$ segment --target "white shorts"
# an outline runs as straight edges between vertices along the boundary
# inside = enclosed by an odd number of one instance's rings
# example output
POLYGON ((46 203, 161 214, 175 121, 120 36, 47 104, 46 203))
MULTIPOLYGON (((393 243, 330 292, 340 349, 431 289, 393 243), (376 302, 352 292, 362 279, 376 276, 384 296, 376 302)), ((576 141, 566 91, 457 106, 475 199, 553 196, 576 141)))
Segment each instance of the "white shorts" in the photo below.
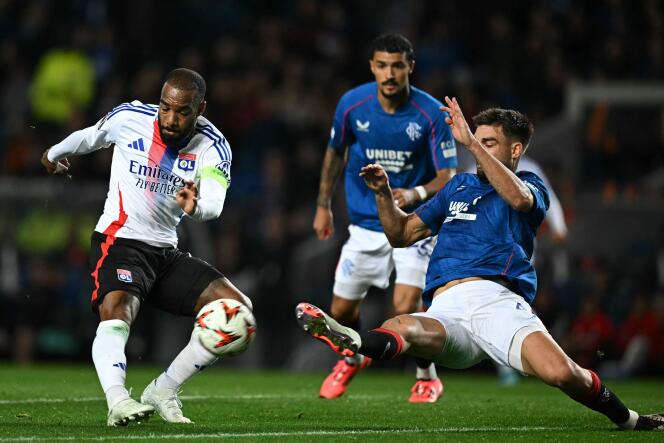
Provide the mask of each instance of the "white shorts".
POLYGON ((351 300, 362 300, 366 295, 369 288, 373 286, 383 289, 388 288, 391 272, 396 269, 395 283, 424 288, 427 266, 436 241, 436 236, 424 239, 406 248, 392 248, 384 233, 373 231, 351 224, 348 229, 350 236, 343 247, 336 270, 333 293, 340 297, 351 300))
POLYGON ((499 284, 489 280, 478 280, 459 284, 434 297, 431 307, 426 312, 411 314, 438 320, 446 330, 447 337, 442 352, 431 360, 440 365, 455 369, 467 368, 489 358, 500 364, 509 366, 523 373, 521 358, 521 346, 526 336, 536 331, 549 332, 527 302, 522 297, 499 284))

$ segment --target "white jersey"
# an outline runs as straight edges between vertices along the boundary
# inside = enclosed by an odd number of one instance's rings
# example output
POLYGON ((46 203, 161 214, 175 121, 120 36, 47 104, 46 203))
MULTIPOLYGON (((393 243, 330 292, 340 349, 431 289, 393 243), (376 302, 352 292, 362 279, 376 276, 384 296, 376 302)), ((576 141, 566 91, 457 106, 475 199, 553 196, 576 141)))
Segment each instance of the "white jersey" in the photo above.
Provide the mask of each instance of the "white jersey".
POLYGON ((111 236, 138 240, 154 246, 163 247, 177 246, 176 227, 185 214, 176 201, 175 194, 184 186, 185 180, 193 180, 198 189, 197 206, 192 218, 199 220, 209 220, 220 215, 230 181, 231 151, 227 139, 205 118, 199 115, 192 138, 181 147, 167 146, 160 137, 157 115, 159 106, 135 101, 117 106, 94 126, 75 132, 49 150, 47 159, 56 162, 70 155, 81 155, 103 148, 114 147, 109 188, 104 210, 94 230, 111 236))

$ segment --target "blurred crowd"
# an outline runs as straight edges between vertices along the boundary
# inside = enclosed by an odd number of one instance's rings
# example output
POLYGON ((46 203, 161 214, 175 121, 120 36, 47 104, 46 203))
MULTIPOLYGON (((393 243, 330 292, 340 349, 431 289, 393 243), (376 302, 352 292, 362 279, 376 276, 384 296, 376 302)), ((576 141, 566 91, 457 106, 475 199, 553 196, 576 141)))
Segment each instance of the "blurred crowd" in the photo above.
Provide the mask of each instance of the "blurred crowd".
MULTIPOLYGON (((304 287, 323 291, 322 300, 330 296, 333 268, 312 268, 308 276, 295 267, 310 250, 317 250, 311 228, 321 162, 336 101, 350 87, 370 80, 367 45, 380 32, 401 32, 413 41, 417 63, 412 83, 435 96, 458 95, 468 116, 488 106, 514 107, 528 114, 537 126, 562 113, 566 88, 571 82, 660 81, 664 78, 664 7, 660 1, 513 1, 507 9, 494 2, 295 0, 275 2, 194 0, 173 2, 111 0, 25 1, 0 0, 0 102, 5 115, 0 120, 0 190, 6 205, 0 217, 0 356, 26 362, 36 358, 86 358, 96 322, 88 307, 89 282, 86 259, 89 236, 103 203, 111 151, 74 159, 71 180, 47 179, 38 160, 43 150, 75 130, 93 124, 119 103, 134 100, 157 103, 164 75, 174 67, 188 67, 201 73, 208 83, 206 116, 225 134, 233 149, 232 184, 222 217, 207 224, 203 240, 195 226, 184 226, 181 245, 212 261, 251 296, 266 338, 280 335, 280 325, 290 321, 292 305, 304 287), (298 272, 311 282, 291 278, 298 272)), ((544 240, 538 266, 542 282, 536 306, 545 321, 583 365, 602 366, 614 375, 643 371, 664 371, 664 306, 661 282, 657 282, 657 243, 631 257, 629 264, 589 254, 569 256, 559 263, 566 244, 544 240)), ((664 159, 662 119, 636 113, 626 120, 607 104, 588 109, 581 135, 582 180, 570 181, 556 164, 544 165, 573 223, 576 189, 591 189, 604 198, 625 191, 638 200, 644 173, 661 174, 664 159), (645 121, 654 137, 649 137, 637 126, 645 121)), ((289 347, 281 342, 266 348, 256 364, 283 365, 289 347)), ((323 253, 333 257, 344 236, 343 192, 336 193, 337 239, 323 253)), ((146 327, 147 343, 156 335, 146 327)), ((664 198, 661 185, 654 196, 664 198)))

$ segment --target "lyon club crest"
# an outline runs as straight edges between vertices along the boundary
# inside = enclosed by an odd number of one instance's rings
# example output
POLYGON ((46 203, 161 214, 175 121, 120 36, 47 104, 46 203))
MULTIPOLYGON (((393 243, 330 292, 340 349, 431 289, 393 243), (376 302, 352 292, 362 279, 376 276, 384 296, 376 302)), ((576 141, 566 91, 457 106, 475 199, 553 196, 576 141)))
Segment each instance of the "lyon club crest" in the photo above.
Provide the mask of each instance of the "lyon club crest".
POLYGON ((180 169, 184 171, 190 171, 194 169, 195 165, 196 158, 196 154, 185 153, 178 154, 177 164, 180 169))

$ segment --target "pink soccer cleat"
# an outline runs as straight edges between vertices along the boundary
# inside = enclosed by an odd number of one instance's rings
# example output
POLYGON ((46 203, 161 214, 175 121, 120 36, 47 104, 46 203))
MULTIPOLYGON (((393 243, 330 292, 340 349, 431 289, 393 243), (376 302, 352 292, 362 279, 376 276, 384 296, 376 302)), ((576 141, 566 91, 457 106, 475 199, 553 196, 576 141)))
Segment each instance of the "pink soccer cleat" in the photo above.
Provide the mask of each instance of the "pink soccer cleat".
POLYGON ((361 344, 359 333, 348 327, 342 325, 326 314, 320 308, 308 303, 299 303, 295 309, 296 318, 302 329, 313 337, 321 341, 329 346, 337 353, 343 356, 354 356, 361 344))
POLYGON ((428 380, 417 380, 411 390, 411 394, 409 398, 409 403, 435 403, 443 394, 443 384, 439 378, 428 380))
POLYGON ((331 373, 326 378, 321 386, 319 394, 321 398, 332 399, 342 396, 346 391, 350 382, 357 373, 371 364, 371 358, 363 356, 360 364, 354 365, 349 364, 343 359, 337 362, 331 373))

